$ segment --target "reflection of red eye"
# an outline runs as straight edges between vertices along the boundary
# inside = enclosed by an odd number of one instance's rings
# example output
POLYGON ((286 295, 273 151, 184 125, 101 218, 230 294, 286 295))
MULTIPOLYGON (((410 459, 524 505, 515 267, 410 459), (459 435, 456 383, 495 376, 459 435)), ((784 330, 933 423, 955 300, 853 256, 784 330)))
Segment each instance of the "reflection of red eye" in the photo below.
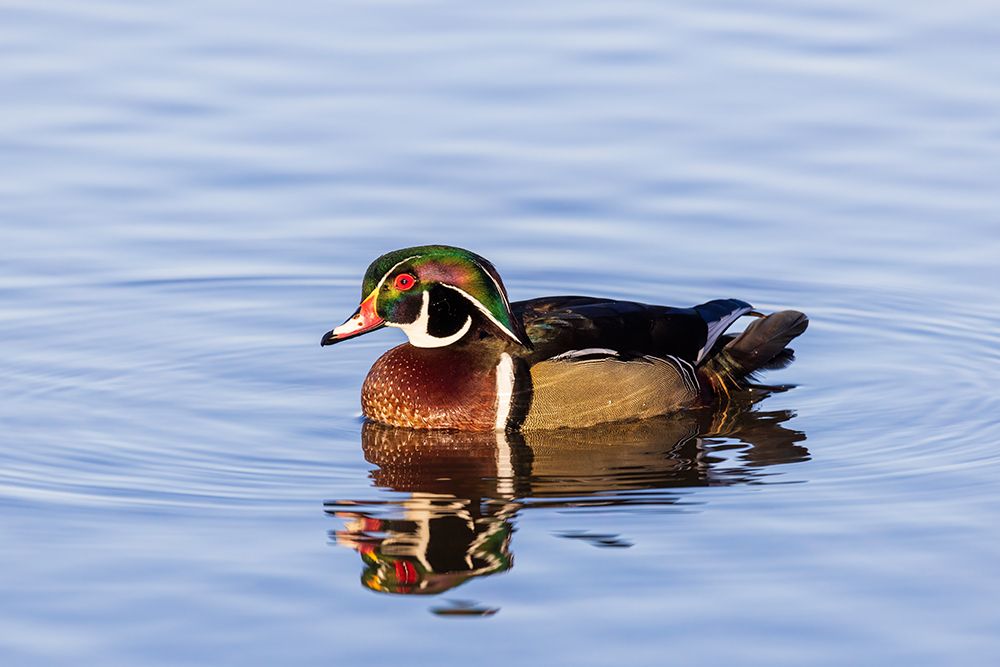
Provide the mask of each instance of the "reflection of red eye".
POLYGON ((406 291, 413 287, 415 283, 415 278, 409 274, 400 274, 395 278, 394 285, 397 290, 406 291))
POLYGON ((418 574, 413 564, 405 561, 395 561, 394 566, 397 581, 401 584, 413 584, 417 582, 418 574))

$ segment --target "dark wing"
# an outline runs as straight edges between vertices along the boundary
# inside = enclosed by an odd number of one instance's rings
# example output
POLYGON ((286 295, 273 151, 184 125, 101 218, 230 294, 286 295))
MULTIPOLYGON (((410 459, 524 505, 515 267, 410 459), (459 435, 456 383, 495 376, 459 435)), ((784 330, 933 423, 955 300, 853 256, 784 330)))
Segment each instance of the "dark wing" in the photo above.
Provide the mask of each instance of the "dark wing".
POLYGON ((589 297, 563 296, 547 297, 512 303, 514 315, 520 318, 535 349, 528 361, 535 362, 553 357, 568 351, 596 348, 664 357, 671 356, 696 364, 716 340, 734 320, 753 309, 748 303, 733 299, 712 301, 692 308, 677 308, 589 297))

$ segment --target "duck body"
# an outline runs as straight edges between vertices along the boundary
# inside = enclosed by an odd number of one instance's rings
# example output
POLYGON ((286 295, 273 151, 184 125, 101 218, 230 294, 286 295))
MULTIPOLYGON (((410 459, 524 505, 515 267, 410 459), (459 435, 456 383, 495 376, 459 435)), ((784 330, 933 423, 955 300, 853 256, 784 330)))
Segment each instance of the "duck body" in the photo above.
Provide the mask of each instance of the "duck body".
POLYGON ((686 309, 582 296, 545 297, 510 303, 494 267, 478 255, 447 246, 423 246, 390 253, 374 262, 366 275, 361 306, 352 318, 323 337, 324 346, 385 326, 401 327, 411 340, 386 352, 373 366, 362 387, 362 409, 367 418, 391 426, 472 431, 578 428, 609 422, 647 418, 709 404, 784 351, 786 343, 806 329, 808 321, 803 314, 787 310, 764 318, 748 302, 723 298, 686 309), (745 314, 759 317, 739 337, 723 336, 731 324, 745 314))

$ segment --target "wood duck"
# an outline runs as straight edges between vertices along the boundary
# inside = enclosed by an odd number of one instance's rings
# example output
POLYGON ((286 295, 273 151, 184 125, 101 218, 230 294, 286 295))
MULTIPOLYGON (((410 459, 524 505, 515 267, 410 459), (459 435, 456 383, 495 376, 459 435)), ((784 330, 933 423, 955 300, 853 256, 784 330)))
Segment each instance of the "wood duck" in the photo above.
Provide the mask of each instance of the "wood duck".
POLYGON ((412 428, 488 431, 582 428, 606 422, 642 419, 709 404, 745 384, 755 372, 790 358, 786 345, 808 327, 806 315, 788 310, 765 316, 737 298, 714 300, 687 309, 581 296, 545 297, 511 303, 496 268, 482 256, 457 247, 434 245, 395 250, 378 258, 368 267, 363 281, 361 305, 347 321, 323 335, 321 345, 329 345, 388 326, 402 329, 409 341, 390 350, 375 362, 362 387, 362 409, 367 418, 387 425, 412 428), (747 315, 757 318, 738 336, 723 335, 738 318, 747 315))

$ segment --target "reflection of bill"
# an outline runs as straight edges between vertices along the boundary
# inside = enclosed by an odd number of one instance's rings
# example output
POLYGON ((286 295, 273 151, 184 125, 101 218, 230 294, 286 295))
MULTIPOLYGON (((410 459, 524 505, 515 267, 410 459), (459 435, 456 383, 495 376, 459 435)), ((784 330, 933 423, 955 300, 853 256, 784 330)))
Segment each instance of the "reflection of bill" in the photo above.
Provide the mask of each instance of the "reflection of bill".
MULTIPOLYGON (((358 550, 365 564, 362 583, 374 591, 405 594, 435 594, 451 589, 469 579, 508 570, 513 564, 509 549, 515 513, 537 507, 560 507, 668 505, 678 502, 677 488, 760 482, 767 474, 764 467, 807 460, 804 433, 783 426, 793 415, 788 411, 756 412, 749 408, 765 394, 757 387, 721 408, 690 411, 655 419, 579 430, 562 430, 504 434, 400 429, 366 422, 361 433, 365 458, 379 468, 371 473, 376 486, 410 495, 397 501, 329 501, 327 512, 346 521, 342 530, 333 531, 335 543, 358 550)), ((623 544, 606 535, 591 542, 598 546, 623 544)), ((580 534, 564 533, 566 537, 580 538, 580 534)))

